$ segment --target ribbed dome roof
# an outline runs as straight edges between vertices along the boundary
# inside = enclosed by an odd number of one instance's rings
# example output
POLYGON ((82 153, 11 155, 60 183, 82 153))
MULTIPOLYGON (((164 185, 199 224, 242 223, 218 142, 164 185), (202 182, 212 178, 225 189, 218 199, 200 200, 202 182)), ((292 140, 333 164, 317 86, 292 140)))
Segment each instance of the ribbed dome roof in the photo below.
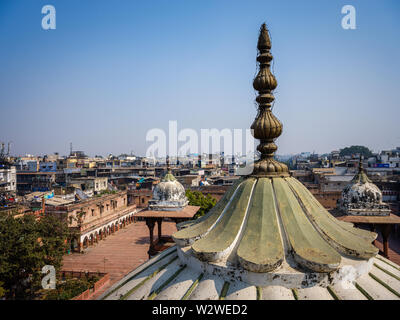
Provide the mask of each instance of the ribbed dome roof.
POLYGON ((357 273, 367 261, 378 253, 378 249, 370 243, 377 237, 376 233, 354 228, 352 224, 339 221, 329 213, 299 181, 290 176, 287 166, 273 158, 277 147, 274 142, 282 133, 282 124, 272 113, 273 91, 278 83, 270 71, 270 65, 272 60, 270 36, 264 23, 261 28, 258 43, 258 58, 260 69, 252 86, 259 92, 256 100, 260 106, 252 127, 255 137, 261 141, 257 148, 260 153, 260 160, 255 162, 253 173, 239 180, 206 216, 196 221, 179 225, 180 230, 172 236, 179 247, 178 252, 182 262, 201 268, 207 272, 222 274, 227 277, 231 274, 240 275, 242 280, 257 285, 271 285, 276 277, 296 287, 300 284, 299 279, 317 277, 322 273, 339 273, 350 269, 357 273))
POLYGON ((362 165, 361 159, 358 172, 352 180, 350 184, 346 186, 343 190, 341 198, 339 201, 339 209, 350 215, 390 215, 390 210, 388 205, 382 202, 382 193, 379 189, 368 177, 362 165))
POLYGON ((168 172, 161 181, 161 182, 156 185, 153 191, 153 196, 149 203, 149 208, 153 210, 180 210, 188 204, 188 201, 185 194, 185 190, 181 183, 174 177, 168 165, 168 172))
POLYGON ((221 262, 227 265, 234 265, 249 271, 259 273, 270 272, 276 270, 281 266, 288 266, 297 270, 311 270, 315 272, 330 272, 338 269, 341 264, 343 255, 366 260, 378 254, 378 249, 370 243, 377 237, 375 233, 354 228, 351 224, 339 221, 330 214, 296 178, 245 178, 231 188, 207 216, 200 220, 181 225, 182 229, 173 235, 175 242, 182 248, 190 246, 191 250, 185 252, 201 261, 221 262))

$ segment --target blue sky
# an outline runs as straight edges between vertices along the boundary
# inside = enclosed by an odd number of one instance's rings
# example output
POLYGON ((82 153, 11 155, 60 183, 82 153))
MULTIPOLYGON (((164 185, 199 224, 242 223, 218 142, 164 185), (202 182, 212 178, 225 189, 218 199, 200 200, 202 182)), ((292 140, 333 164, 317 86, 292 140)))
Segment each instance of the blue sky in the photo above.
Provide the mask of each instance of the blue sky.
POLYGON ((68 153, 70 141, 77 150, 85 150, 89 155, 128 152, 144 154, 149 144, 145 142, 146 132, 153 128, 168 129, 168 120, 178 120, 178 130, 191 127, 199 132, 201 128, 249 128, 256 114, 252 81, 256 71, 256 45, 259 27, 265 20, 271 32, 275 75, 278 81, 274 113, 284 124, 283 134, 277 141, 279 155, 307 151, 322 153, 356 144, 368 146, 375 151, 400 146, 399 118, 400 84, 400 1, 336 0, 307 1, 159 0, 150 1, 71 0, 0 0, 0 108, 1 112, 0 141, 13 141, 12 154, 68 153), (350 3, 356 8, 357 30, 344 30, 341 26, 341 7, 350 3), (51 3, 56 9, 57 29, 44 31, 41 27, 42 7, 51 3))

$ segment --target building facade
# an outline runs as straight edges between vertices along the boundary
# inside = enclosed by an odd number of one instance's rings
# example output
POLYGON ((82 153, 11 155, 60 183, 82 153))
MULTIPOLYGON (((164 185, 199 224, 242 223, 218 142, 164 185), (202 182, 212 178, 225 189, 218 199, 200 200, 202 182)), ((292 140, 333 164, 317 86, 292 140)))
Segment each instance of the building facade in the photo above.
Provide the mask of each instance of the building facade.
POLYGON ((0 165, 0 191, 1 191, 9 193, 15 193, 17 189, 16 168, 13 166, 4 166, 0 165))
POLYGON ((137 211, 136 205, 132 205, 128 206, 127 195, 127 191, 121 191, 114 194, 109 194, 97 197, 71 204, 62 206, 46 206, 46 213, 57 215, 61 219, 65 219, 68 223, 69 227, 76 231, 76 236, 71 243, 71 251, 81 251, 103 239, 133 221, 133 216, 137 211))

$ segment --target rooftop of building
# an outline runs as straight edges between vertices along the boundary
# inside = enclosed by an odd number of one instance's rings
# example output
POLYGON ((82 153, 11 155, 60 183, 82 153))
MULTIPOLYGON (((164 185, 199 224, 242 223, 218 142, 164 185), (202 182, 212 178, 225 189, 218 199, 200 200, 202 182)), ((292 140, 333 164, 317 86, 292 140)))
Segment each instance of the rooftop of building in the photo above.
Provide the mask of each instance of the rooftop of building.
POLYGON ((327 286, 306 286, 295 289, 289 288, 283 284, 277 284, 264 287, 249 284, 240 280, 240 278, 225 278, 215 274, 206 273, 203 269, 197 269, 188 264, 183 264, 179 258, 179 253, 175 245, 143 264, 129 273, 121 280, 116 283, 97 299, 102 300, 165 300, 169 299, 178 300, 217 300, 221 299, 232 300, 357 300, 400 300, 400 267, 389 260, 379 255, 371 261, 372 266, 370 272, 358 278, 355 283, 338 284, 327 286))
POLYGON ((187 205, 179 211, 175 211, 155 210, 144 210, 139 212, 135 214, 135 217, 148 218, 152 217, 161 218, 184 218, 191 219, 197 212, 200 208, 200 206, 195 206, 187 205))

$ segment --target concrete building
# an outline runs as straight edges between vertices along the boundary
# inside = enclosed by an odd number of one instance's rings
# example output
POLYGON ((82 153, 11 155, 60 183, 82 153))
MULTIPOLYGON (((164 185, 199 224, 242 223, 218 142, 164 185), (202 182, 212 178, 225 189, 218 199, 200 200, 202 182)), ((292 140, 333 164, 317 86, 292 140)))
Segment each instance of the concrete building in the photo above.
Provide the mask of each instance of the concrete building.
POLYGON ((192 186, 198 186, 200 181, 201 181, 201 176, 192 174, 186 174, 188 175, 184 175, 178 176, 176 177, 179 182, 186 188, 192 186))
POLYGON ((103 191, 107 190, 108 186, 108 178, 106 177, 79 177, 75 178, 68 178, 67 181, 67 185, 70 186, 74 186, 81 189, 83 191, 89 190, 93 190, 94 194, 98 194, 102 192, 103 191))
MULTIPOLYGON (((32 172, 37 172, 39 169, 39 162, 35 160, 31 160, 26 162, 27 169, 25 170, 32 172)), ((24 170, 23 168, 22 170, 24 170)))
POLYGON ((51 161, 53 162, 40 162, 39 165, 39 172, 56 172, 57 170, 57 162, 55 161, 51 161))
POLYGON ((148 206, 149 200, 153 199, 152 198, 152 190, 150 189, 142 189, 138 190, 134 189, 128 189, 128 204, 132 204, 136 205, 137 208, 147 208, 148 206))
POLYGON ((18 194, 22 195, 33 192, 38 191, 44 192, 52 190, 55 183, 56 177, 56 172, 34 172, 24 171, 22 172, 17 172, 17 190, 18 194))
POLYGON ((0 192, 15 193, 16 193, 17 189, 17 185, 16 170, 15 166, 3 165, 0 164, 0 192))

